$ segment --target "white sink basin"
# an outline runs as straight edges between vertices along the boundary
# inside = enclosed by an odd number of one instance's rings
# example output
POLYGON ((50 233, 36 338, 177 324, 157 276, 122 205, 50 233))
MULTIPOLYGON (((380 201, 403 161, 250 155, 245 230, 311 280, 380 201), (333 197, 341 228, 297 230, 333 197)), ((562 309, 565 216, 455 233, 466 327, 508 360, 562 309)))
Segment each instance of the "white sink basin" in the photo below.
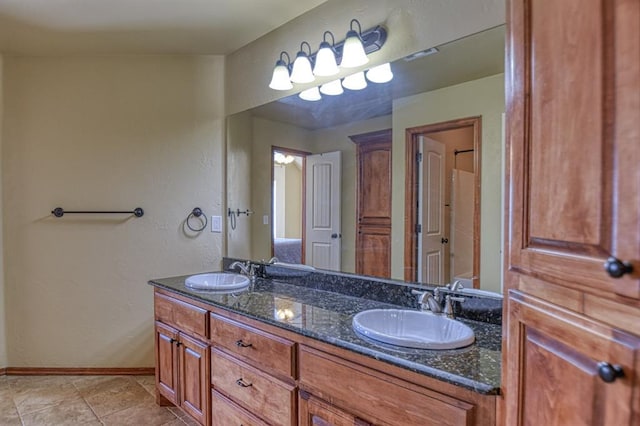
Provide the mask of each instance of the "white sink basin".
POLYGON ((190 276, 185 281, 185 285, 190 288, 198 290, 213 290, 211 291, 222 290, 226 291, 233 290, 239 290, 248 287, 250 282, 246 276, 230 273, 206 273, 190 276))
POLYGON ((430 313, 410 310, 388 309, 374 309, 358 313, 353 319, 352 323, 354 330, 369 338, 392 345, 413 348, 443 350, 460 348, 472 344, 475 339, 473 330, 461 322, 441 316, 437 316, 430 313))

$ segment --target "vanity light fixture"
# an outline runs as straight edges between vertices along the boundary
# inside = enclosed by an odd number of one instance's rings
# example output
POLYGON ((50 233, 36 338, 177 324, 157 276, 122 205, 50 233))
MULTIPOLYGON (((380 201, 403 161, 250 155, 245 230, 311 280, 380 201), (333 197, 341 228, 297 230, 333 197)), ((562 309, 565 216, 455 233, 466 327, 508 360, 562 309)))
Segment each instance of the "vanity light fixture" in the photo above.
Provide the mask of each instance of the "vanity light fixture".
POLYGON ((307 84, 313 82, 316 76, 321 77, 336 75, 341 68, 347 69, 360 66, 369 62, 367 55, 381 49, 385 42, 387 37, 386 29, 380 25, 371 28, 365 31, 361 31, 361 25, 357 19, 351 19, 350 27, 345 40, 335 43, 333 32, 325 31, 318 52, 313 53, 307 41, 301 43, 300 50, 292 64, 286 51, 281 53, 274 69, 270 87, 276 90, 289 90, 294 87, 291 83, 307 84), (329 34, 333 40, 331 45, 327 39, 329 34), (289 78, 289 85, 283 80, 289 78), (284 54, 289 61, 284 61, 284 54))
POLYGON ((296 83, 310 83, 314 81, 315 77, 312 71, 311 60, 310 61, 311 49, 310 44, 303 40, 300 46, 300 51, 298 52, 294 61, 291 76, 291 82, 296 83), (307 54, 304 50, 305 45, 309 48, 309 53, 307 54))
POLYGON ((320 88, 321 93, 326 95, 335 96, 344 93, 340 78, 330 82, 323 84, 320 88))
POLYGON ((357 90, 361 90, 367 87, 367 84, 364 73, 362 71, 348 76, 342 81, 342 85, 347 89, 356 91, 357 90))
POLYGON ((304 100, 311 101, 317 101, 322 99, 321 95, 319 90, 317 86, 303 91, 299 94, 299 97, 304 100))
POLYGON ((329 31, 325 31, 324 35, 315 59, 315 65, 313 69, 313 74, 316 76, 332 76, 338 74, 339 70, 337 65, 335 52, 333 46, 335 43, 334 35, 329 31), (331 35, 332 41, 333 44, 329 44, 326 40, 326 35, 331 35))
POLYGON ((366 78, 370 81, 374 83, 387 83, 393 79, 393 75, 389 62, 384 64, 373 67, 366 72, 366 78))
POLYGON ((293 88, 290 78, 289 70, 290 60, 288 53, 283 51, 280 55, 280 57, 277 61, 273 71, 272 78, 269 87, 275 90, 289 90, 293 88), (284 61, 283 56, 286 56, 287 62, 284 61))
POLYGON ((341 67, 346 68, 355 68, 370 62, 364 48, 361 36, 361 27, 359 21, 356 19, 352 19, 350 23, 350 30, 347 32, 342 55, 341 67), (358 32, 353 29, 355 22, 358 26, 358 32))

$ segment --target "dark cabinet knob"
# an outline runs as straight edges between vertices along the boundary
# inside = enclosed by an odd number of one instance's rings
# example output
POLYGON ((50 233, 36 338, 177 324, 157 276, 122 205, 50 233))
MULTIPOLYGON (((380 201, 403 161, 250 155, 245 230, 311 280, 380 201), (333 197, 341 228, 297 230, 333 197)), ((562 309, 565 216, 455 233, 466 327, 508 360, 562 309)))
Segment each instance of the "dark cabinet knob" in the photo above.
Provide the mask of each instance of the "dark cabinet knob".
POLYGON ((619 278, 626 274, 630 274, 633 270, 633 266, 627 262, 623 262, 618 259, 614 257, 609 257, 604 265, 606 271, 610 277, 615 278, 619 278))
POLYGON ((598 365, 598 375, 603 381, 607 383, 613 383, 616 379, 625 376, 621 366, 617 365, 613 365, 609 363, 605 362, 599 362, 598 365))

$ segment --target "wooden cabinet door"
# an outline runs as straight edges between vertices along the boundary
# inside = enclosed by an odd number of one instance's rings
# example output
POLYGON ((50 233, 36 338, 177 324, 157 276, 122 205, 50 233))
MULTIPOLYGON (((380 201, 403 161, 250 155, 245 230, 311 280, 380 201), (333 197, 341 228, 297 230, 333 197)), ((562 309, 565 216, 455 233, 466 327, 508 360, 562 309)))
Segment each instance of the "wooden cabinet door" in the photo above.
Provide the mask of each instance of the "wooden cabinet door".
POLYGON ((178 344, 180 359, 180 390, 181 407, 194 418, 204 425, 208 424, 207 420, 209 389, 208 390, 209 368, 208 351, 206 345, 185 335, 181 334, 178 344))
POLYGON ((515 291, 511 291, 509 301, 508 345, 506 349, 510 362, 503 379, 506 399, 506 425, 585 426, 605 425, 628 426, 640 424, 640 399, 638 394, 640 357, 640 338, 600 324, 576 314, 515 291), (621 377, 612 376, 607 378, 605 373, 613 373, 612 367, 619 368, 621 377))
POLYGON ((350 138, 358 145, 357 154, 357 224, 356 247, 356 273, 365 275, 389 278, 391 274, 391 153, 392 144, 391 130, 382 131, 353 136, 350 138))
POLYGON ((172 328, 165 325, 157 321, 155 324, 156 376, 156 388, 159 393, 173 403, 178 404, 178 355, 175 344, 178 338, 178 332, 172 328))
POLYGON ((640 3, 636 0, 509 0, 507 47, 508 184, 507 195, 509 246, 506 262, 510 270, 548 282, 625 303, 619 296, 640 299, 640 112, 640 3), (603 264, 611 256, 631 264, 634 272, 617 279, 606 273, 603 264))
POLYGON ((315 397, 304 391, 300 391, 299 396, 299 426, 371 426, 371 424, 352 415, 322 400, 315 397))

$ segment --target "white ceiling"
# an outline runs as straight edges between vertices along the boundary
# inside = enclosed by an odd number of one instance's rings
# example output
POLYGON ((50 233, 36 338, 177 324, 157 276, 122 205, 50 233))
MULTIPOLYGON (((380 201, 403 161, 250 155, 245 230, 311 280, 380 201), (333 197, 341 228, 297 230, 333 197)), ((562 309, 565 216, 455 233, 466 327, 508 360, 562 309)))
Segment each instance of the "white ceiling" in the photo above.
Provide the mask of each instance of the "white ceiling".
POLYGON ((247 44, 296 17, 321 4, 327 0, 0 0, 0 53, 45 55, 66 54, 227 54, 247 44))

